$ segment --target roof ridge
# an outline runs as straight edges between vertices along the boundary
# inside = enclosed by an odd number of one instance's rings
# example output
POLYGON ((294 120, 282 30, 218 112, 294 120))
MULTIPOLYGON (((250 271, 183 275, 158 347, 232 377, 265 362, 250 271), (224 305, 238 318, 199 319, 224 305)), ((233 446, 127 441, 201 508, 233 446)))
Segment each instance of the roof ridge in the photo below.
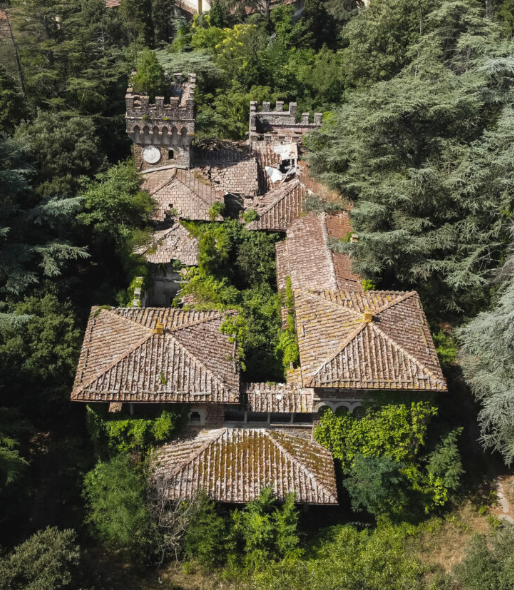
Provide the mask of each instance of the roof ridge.
MULTIPOLYGON (((199 193, 202 191, 197 191, 196 186, 190 186, 192 185, 198 185, 202 184, 202 186, 207 186, 214 193, 216 197, 218 196, 216 191, 212 185, 204 185, 197 179, 196 184, 194 181, 190 183, 184 180, 178 175, 176 177, 179 182, 188 189, 205 204, 211 206, 213 203, 207 201, 204 196, 199 193)), ((189 170, 181 170, 185 173, 186 177, 190 176, 189 170)))
MULTIPOLYGON (((88 387, 95 381, 110 370, 135 350, 151 338, 154 334, 150 331, 148 335, 147 335, 139 341, 132 347, 128 349, 125 353, 118 357, 109 364, 98 373, 91 378, 76 391, 72 391, 72 397, 74 397, 85 390, 88 387)), ((138 324, 139 325, 146 329, 144 325, 138 324)))
MULTIPOLYGON (((166 328, 167 331, 171 333, 177 332, 187 328, 218 319, 220 319, 223 317, 220 313, 220 316, 216 317, 215 316, 211 317, 205 317, 201 319, 198 319, 186 324, 183 324, 179 326, 166 328)), ((201 313, 211 313, 209 312, 199 312, 201 313)), ((190 311, 185 313, 191 313, 190 311)), ((179 311, 184 311, 183 309, 179 311)))
POLYGON ((323 239, 325 246, 325 252, 328 260, 328 264, 330 271, 330 276, 332 287, 335 291, 337 288, 337 281, 334 263, 333 260, 332 252, 329 247, 329 243, 328 228, 326 222, 327 214, 324 212, 319 216, 321 225, 323 239))
POLYGON ((371 322, 370 325, 384 337, 388 340, 388 342, 398 350, 401 350, 406 356, 426 373, 430 376, 437 382, 441 383, 441 378, 435 375, 429 368, 424 365, 415 357, 410 353, 402 346, 391 337, 378 327, 375 323, 371 322))
POLYGON ((323 297, 320 297, 318 293, 325 292, 334 292, 339 293, 346 290, 341 289, 325 290, 327 289, 317 292, 309 290, 307 291, 300 290, 296 290, 296 292, 299 292, 304 295, 307 295, 320 301, 328 304, 338 310, 342 310, 349 311, 353 313, 357 316, 361 316, 362 313, 349 306, 341 305, 323 297))
POLYGON ((404 295, 392 301, 390 301, 385 304, 377 310, 375 311, 375 315, 377 315, 382 312, 396 305, 417 294, 417 292, 415 291, 410 291, 408 292, 404 292, 404 295))
POLYGON ((151 196, 163 188, 169 183, 176 177, 176 170, 174 167, 171 172, 169 177, 166 178, 166 180, 159 184, 156 188, 151 191, 144 191, 147 192, 151 196))
MULTIPOLYGON (((284 454, 306 474, 309 478, 315 482, 317 486, 322 488, 328 496, 337 500, 337 499, 325 486, 307 466, 294 455, 289 451, 277 440, 271 435, 277 431, 265 429, 264 428, 264 432, 273 442, 281 451, 284 454)), ((284 432, 280 433, 287 437, 291 437, 295 435, 290 435, 284 432)))
MULTIPOLYGON (((208 375, 222 387, 229 387, 227 383, 221 379, 218 375, 214 374, 205 364, 204 362, 197 358, 197 356, 191 352, 189 348, 175 336, 173 334, 169 329, 167 331, 176 343, 180 346, 205 370, 208 375)), ((234 349, 236 345, 234 341, 234 349)))
MULTIPOLYGON (((329 363, 348 346, 350 342, 356 338, 364 329, 368 324, 364 321, 355 327, 353 331, 349 333, 347 337, 343 341, 337 348, 331 356, 324 360, 320 367, 314 372, 312 374, 307 385, 304 387, 313 387, 313 383, 315 376, 319 374, 322 369, 329 363)), ((303 380, 303 374, 302 376, 302 382, 303 380)))
MULTIPOLYGON (((206 451, 209 446, 218 440, 226 433, 228 429, 226 427, 222 427, 217 434, 213 435, 212 434, 216 430, 206 430, 206 441, 195 451, 173 469, 169 475, 169 479, 173 478, 189 464, 206 451)), ((184 442, 179 439, 175 444, 182 442, 184 442)))

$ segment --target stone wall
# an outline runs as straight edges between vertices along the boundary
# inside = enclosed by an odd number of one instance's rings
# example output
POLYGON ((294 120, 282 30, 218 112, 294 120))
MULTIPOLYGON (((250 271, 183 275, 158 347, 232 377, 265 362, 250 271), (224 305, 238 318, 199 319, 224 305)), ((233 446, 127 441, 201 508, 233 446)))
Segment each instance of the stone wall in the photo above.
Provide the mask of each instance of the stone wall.
POLYGON ((309 113, 302 113, 301 117, 301 121, 297 122, 297 103, 293 102, 289 104, 288 109, 284 110, 284 101, 277 101, 274 110, 271 110, 271 103, 267 102, 262 102, 262 107, 260 110, 257 102, 253 101, 250 104, 250 111, 249 134, 251 142, 265 140, 268 135, 269 143, 273 143, 272 136, 281 136, 281 142, 296 142, 300 141, 304 134, 320 127, 322 120, 322 113, 315 113, 311 123, 309 113))

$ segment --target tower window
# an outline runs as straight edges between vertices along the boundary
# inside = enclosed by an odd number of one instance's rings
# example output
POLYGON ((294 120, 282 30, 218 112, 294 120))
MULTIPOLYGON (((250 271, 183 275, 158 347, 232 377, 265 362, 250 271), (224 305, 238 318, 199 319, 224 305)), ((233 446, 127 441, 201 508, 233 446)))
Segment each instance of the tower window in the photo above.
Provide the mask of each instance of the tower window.
POLYGON ((168 160, 170 160, 174 159, 174 150, 172 149, 168 149, 168 160))
POLYGON ((190 415, 190 422, 193 423, 200 423, 201 421, 201 417, 200 413, 196 411, 192 411, 190 415))

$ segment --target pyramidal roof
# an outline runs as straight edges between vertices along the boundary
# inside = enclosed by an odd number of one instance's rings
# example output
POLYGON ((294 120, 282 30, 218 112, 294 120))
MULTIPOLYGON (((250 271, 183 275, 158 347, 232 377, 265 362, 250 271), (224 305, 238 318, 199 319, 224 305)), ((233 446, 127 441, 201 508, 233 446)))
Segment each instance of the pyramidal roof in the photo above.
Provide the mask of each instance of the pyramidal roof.
POLYGON ((193 266, 198 264, 198 239, 193 236, 184 226, 177 222, 172 227, 154 232, 149 243, 144 246, 137 249, 136 253, 142 255, 148 262, 156 264, 167 264, 174 260, 178 260, 183 264, 187 266, 193 266))
POLYGON ((193 496, 202 488, 211 499, 222 502, 241 503, 255 500, 264 486, 272 486, 276 496, 282 500, 289 493, 296 492, 296 502, 315 504, 337 504, 337 495, 332 454, 309 436, 304 437, 280 430, 241 428, 222 428, 202 432, 194 438, 173 442, 160 448, 154 457, 155 470, 154 477, 163 478, 170 499, 185 499, 193 496))
POLYGON ((225 317, 218 311, 201 312, 161 308, 94 308, 91 313, 84 339, 71 398, 76 401, 175 402, 215 402, 234 403, 239 400, 239 369, 236 352, 236 342, 229 342, 228 336, 221 334, 219 329, 225 317))
MULTIPOLYGON (((219 202, 223 203, 223 191, 213 187, 209 181, 198 173, 196 175, 193 171, 173 168, 153 171, 144 174, 141 190, 148 192, 157 204, 153 216, 156 221, 165 221, 167 212, 171 209, 175 209, 179 217, 194 220, 210 221, 210 209, 214 203, 219 202)), ((222 217, 218 215, 215 221, 221 221, 222 217)))
POLYGON ((443 391, 447 389, 420 299, 416 292, 375 291, 362 292, 348 291, 331 291, 307 292, 295 291, 296 321, 303 387, 334 387, 339 388, 443 391))

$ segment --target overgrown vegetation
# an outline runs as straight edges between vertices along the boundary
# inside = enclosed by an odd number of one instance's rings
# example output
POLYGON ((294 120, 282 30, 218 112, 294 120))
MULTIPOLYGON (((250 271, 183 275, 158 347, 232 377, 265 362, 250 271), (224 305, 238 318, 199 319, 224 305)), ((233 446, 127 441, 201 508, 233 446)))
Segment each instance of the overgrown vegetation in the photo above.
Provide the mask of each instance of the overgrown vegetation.
MULTIPOLYGON (((210 13, 187 21, 176 12, 173 0, 122 0, 119 9, 107 8, 104 1, 11 0, 9 14, 19 61, 0 51, 0 543, 6 548, 0 558, 0 588, 102 588, 101 575, 86 574, 74 527, 83 546, 99 544, 141 566, 175 557, 256 590, 316 588, 329 590, 343 583, 348 590, 510 588, 513 584, 510 562, 513 535, 510 526, 473 540, 462 565, 438 577, 427 571, 411 550, 419 528, 404 524, 447 509, 463 475, 458 447, 462 416, 443 398, 432 403, 390 400, 362 418, 325 414, 315 434, 341 461, 344 495, 348 493, 354 512, 333 512, 355 524, 334 525, 313 536, 317 516, 300 516, 290 496, 282 505, 265 489, 258 500, 239 510, 223 509, 201 496, 188 503, 168 503, 156 487, 149 487, 146 458, 153 446, 177 435, 183 415, 169 407, 155 418, 88 414, 93 437, 86 429, 86 407, 67 403, 90 305, 131 305, 136 284, 149 281, 146 266, 132 249, 147 240, 153 203, 140 189, 124 127, 124 96, 128 83, 151 97, 167 92, 169 74, 197 72, 197 137, 243 139, 248 130, 249 101, 298 101, 298 112, 324 111, 323 128, 309 138, 312 172, 354 205, 350 217, 359 241, 343 240, 333 247, 352 254, 364 288, 417 289, 427 310, 439 357, 450 379, 450 399, 468 383, 482 408, 479 418, 483 444, 511 463, 514 456, 512 389, 514 302, 512 273, 513 151, 512 71, 514 7, 512 0, 484 3, 473 0, 373 0, 366 10, 353 0, 307 0, 301 15, 291 6, 270 7, 269 0, 214 1, 210 13), (363 528, 355 522, 368 512, 378 523, 363 528)), ((277 295, 274 256, 277 235, 248 231, 239 220, 214 221, 224 211, 214 206, 210 223, 186 223, 200 241, 200 266, 190 272, 184 294, 193 295, 199 307, 238 310, 224 323, 223 331, 238 338, 245 381, 279 381, 298 360, 290 280, 283 295, 277 295), (279 308, 288 309, 284 331, 279 308)), ((310 195, 304 211, 331 213, 342 207, 310 195)), ((250 223, 258 214, 248 210, 243 221, 250 223)), ((465 424, 467 445, 474 429, 465 424)))

